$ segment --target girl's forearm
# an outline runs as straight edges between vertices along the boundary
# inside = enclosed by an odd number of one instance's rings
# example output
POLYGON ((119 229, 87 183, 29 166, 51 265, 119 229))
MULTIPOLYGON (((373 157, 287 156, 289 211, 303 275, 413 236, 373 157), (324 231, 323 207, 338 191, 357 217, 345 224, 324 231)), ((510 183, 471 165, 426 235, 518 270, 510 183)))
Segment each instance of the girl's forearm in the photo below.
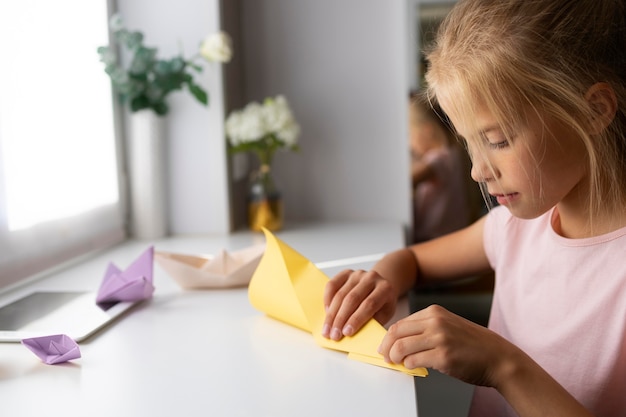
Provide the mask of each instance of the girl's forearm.
POLYGON ((502 361, 495 372, 496 388, 507 401, 516 411, 520 417, 559 416, 575 417, 582 416, 588 417, 593 415, 587 410, 568 392, 541 367, 524 353, 520 350, 510 357, 502 361))
POLYGON ((398 297, 405 294, 415 285, 418 274, 418 267, 416 259, 413 253, 408 249, 402 249, 386 254, 380 261, 376 263, 372 269, 391 283, 398 297))

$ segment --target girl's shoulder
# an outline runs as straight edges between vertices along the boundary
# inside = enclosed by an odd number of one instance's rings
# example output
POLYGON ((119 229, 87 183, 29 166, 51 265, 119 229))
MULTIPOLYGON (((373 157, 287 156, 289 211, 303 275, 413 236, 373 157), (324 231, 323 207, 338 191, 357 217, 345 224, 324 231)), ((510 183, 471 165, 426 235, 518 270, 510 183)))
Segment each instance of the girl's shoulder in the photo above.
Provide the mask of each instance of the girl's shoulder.
POLYGON ((512 215, 510 211, 504 206, 499 205, 489 209, 489 211, 487 215, 485 228, 493 230, 495 232, 500 231, 504 231, 505 229, 522 227, 527 220, 520 219, 512 215))
POLYGON ((528 244, 532 245, 541 243, 569 247, 588 247, 608 244, 617 242, 621 245, 626 238, 626 227, 615 230, 605 234, 592 237, 574 239, 561 236, 552 227, 552 219, 559 214, 555 207, 535 219, 523 219, 513 216, 505 206, 498 206, 491 209, 487 216, 485 224, 485 239, 494 241, 494 245, 509 244, 528 244))

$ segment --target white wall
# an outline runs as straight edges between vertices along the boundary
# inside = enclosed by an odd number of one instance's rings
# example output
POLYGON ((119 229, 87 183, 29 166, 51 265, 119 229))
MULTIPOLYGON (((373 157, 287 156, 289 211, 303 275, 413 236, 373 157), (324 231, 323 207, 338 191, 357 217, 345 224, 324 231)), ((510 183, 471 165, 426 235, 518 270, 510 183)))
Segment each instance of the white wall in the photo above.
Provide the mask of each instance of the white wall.
POLYGON ((406 104, 409 87, 407 55, 407 6, 406 1, 350 0, 242 0, 242 24, 246 71, 245 76, 246 95, 248 99, 260 100, 269 95, 282 94, 287 96, 302 127, 300 154, 279 154, 275 162, 276 180, 284 191, 287 220, 394 220, 408 224, 410 220, 410 194, 406 104))
MULTIPOLYGON (((168 190, 170 197, 170 231, 175 234, 202 233, 227 233, 230 229, 230 213, 228 192, 227 164, 223 128, 224 112, 222 66, 216 64, 206 67, 198 81, 209 90, 210 107, 203 107, 186 91, 172 94, 168 101, 172 110, 167 117, 168 131, 168 151, 169 179, 168 190)), ((129 29, 140 30, 144 33, 146 45, 158 47, 160 57, 171 58, 182 49, 186 58, 195 53, 201 40, 208 34, 220 29, 220 0, 118 0, 118 8, 129 29)))
MULTIPOLYGON (((355 0, 222 0, 225 6, 236 11, 242 41, 236 45, 237 60, 224 70, 239 72, 236 98, 229 97, 231 106, 277 94, 286 95, 302 128, 300 153, 279 154, 275 159, 276 180, 284 194, 287 223, 302 220, 391 220, 409 224, 411 214, 406 99, 409 88, 407 54, 407 6, 405 1, 355 0)), ((210 87, 210 108, 203 108, 185 92, 171 96, 172 113, 168 116, 171 211, 171 232, 176 233, 227 233, 233 221, 231 213, 242 215, 241 198, 230 204, 228 171, 223 128, 225 102, 221 93, 222 69, 218 66, 205 73, 202 82, 210 87)), ((219 28, 220 0, 118 0, 118 7, 129 27, 144 30, 147 43, 156 45, 165 57, 176 53, 180 43, 190 52, 205 35, 219 28)))

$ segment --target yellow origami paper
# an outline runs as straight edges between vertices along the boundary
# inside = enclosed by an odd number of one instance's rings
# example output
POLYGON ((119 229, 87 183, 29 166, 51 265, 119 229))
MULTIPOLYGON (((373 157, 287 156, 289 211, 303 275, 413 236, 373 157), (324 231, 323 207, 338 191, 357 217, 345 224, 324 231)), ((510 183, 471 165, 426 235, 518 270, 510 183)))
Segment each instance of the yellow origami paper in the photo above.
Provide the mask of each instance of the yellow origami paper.
POLYGON ((414 376, 426 376, 429 372, 424 368, 409 369, 404 366, 386 363, 377 349, 386 333, 385 328, 372 319, 352 337, 345 337, 338 342, 323 337, 321 333, 325 315, 323 303, 323 293, 328 277, 311 262, 276 237, 264 228, 266 240, 265 252, 250 282, 248 294, 251 304, 257 309, 274 318, 311 333, 318 344, 323 347, 346 352, 350 358, 371 364, 401 371, 414 376))

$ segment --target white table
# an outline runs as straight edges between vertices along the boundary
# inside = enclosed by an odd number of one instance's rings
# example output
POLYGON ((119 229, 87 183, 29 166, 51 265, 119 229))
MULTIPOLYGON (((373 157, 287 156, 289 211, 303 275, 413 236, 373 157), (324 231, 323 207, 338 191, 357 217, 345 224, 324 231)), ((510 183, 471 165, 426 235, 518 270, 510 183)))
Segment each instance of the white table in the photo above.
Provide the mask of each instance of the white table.
MULTIPOLYGON (((64 364, 46 365, 20 344, 0 343, 0 416, 134 416, 213 416, 217 417, 240 416, 280 417, 311 416, 417 416, 413 377, 405 374, 351 360, 343 353, 324 349, 316 345, 311 335, 265 316, 249 305, 246 289, 190 291, 183 290, 156 264, 154 279, 156 289, 153 299, 139 306, 114 324, 80 344, 82 358, 64 364)), ((86 261, 21 288, 0 294, 0 303, 35 289, 63 289, 96 290, 107 264, 111 260, 123 269, 152 242, 157 250, 187 253, 217 253, 220 249, 235 250, 264 241, 263 235, 246 232, 238 232, 228 236, 214 237, 176 237, 154 242, 130 241, 86 261)), ((315 263, 387 252, 404 246, 404 233, 400 224, 333 224, 292 227, 276 234, 282 240, 315 263)), ((330 276, 345 267, 324 270, 330 276)), ((359 268, 370 268, 370 262, 353 266, 359 268)))

